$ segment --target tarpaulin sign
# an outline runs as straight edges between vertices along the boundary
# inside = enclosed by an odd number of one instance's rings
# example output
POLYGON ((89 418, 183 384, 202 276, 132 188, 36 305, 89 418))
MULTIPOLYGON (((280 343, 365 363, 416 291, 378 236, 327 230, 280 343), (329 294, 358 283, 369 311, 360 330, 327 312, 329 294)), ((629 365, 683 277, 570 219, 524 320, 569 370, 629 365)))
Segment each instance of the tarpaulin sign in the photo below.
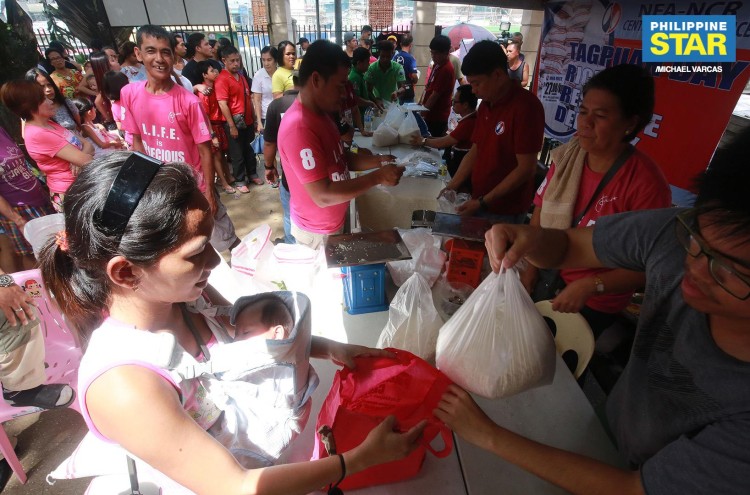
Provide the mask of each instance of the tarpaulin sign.
POLYGON ((656 104, 652 122, 636 137, 635 144, 659 164, 671 184, 687 189, 692 188, 692 179, 707 166, 742 91, 750 77, 750 1, 713 2, 677 1, 665 3, 552 0, 545 3, 545 14, 534 88, 545 109, 546 136, 566 142, 574 135, 583 85, 596 73, 610 66, 627 63, 646 66, 655 78, 656 104))

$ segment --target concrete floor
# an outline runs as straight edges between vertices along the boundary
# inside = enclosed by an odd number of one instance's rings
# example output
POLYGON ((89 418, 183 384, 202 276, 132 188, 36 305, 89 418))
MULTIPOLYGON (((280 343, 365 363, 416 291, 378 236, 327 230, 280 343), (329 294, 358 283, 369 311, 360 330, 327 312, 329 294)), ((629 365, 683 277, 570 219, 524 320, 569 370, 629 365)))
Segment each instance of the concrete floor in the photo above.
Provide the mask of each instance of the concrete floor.
MULTIPOLYGON (((4 424, 9 436, 16 435, 18 440, 16 450, 19 458, 28 475, 28 482, 23 486, 13 474, 3 491, 3 495, 44 495, 48 494, 65 495, 82 494, 90 482, 91 478, 58 481, 51 487, 46 481, 46 476, 71 454, 88 430, 82 418, 76 411, 65 409, 44 412, 40 415, 29 415, 4 424)), ((272 239, 283 236, 282 212, 277 189, 272 188, 268 185, 251 186, 251 193, 232 196, 222 193, 221 198, 225 204, 235 225, 237 235, 241 238, 259 225, 266 223, 272 227, 273 231, 272 239)), ((258 168, 262 178, 262 164, 258 168)))

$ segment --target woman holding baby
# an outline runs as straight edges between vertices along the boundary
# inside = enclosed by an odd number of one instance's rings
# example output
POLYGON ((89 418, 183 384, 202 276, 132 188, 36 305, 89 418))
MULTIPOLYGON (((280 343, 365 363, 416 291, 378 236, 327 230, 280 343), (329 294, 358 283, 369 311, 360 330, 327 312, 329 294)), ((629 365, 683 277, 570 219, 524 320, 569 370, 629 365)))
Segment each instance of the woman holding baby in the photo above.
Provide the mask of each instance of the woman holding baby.
MULTIPOLYGON (((138 153, 115 152, 85 167, 65 195, 65 229, 49 242, 42 254, 41 266, 45 284, 88 346, 79 371, 79 397, 86 422, 94 436, 119 445, 189 491, 201 494, 238 494, 251 493, 280 494, 307 493, 337 480, 367 467, 405 457, 415 448, 423 424, 403 434, 395 433, 392 417, 373 430, 362 444, 348 452, 316 461, 254 469, 245 469, 222 443, 225 414, 210 398, 200 377, 178 381, 165 368, 164 362, 200 363, 218 346, 226 345, 234 338, 226 317, 218 317, 214 307, 227 304, 208 284, 208 277, 220 258, 209 243, 214 222, 206 200, 199 191, 190 168, 183 164, 164 164, 138 153), (145 346, 138 343, 154 341, 157 345, 145 346)), ((313 342, 312 355, 351 365, 355 356, 384 352, 320 339, 313 342)))

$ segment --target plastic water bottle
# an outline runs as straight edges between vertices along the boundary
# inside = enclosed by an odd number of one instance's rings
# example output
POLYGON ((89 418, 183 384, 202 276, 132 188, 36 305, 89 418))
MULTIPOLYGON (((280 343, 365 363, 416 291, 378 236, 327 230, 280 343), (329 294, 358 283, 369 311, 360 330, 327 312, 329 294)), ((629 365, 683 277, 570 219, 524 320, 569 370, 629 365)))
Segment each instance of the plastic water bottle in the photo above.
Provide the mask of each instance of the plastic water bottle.
POLYGON ((445 182, 449 182, 448 172, 446 162, 443 160, 439 166, 438 173, 439 178, 445 182))
POLYGON ((374 114, 373 110, 370 106, 365 112, 364 117, 364 130, 367 132, 373 132, 373 122, 374 114))

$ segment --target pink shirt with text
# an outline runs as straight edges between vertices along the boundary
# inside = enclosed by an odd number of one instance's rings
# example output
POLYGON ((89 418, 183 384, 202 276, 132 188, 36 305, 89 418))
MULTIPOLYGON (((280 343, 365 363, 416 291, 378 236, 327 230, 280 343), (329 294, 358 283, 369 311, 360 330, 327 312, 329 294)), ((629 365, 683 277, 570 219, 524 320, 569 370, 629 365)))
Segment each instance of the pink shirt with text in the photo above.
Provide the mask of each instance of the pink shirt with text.
POLYGON ((291 195, 290 209, 292 221, 300 228, 309 232, 325 234, 335 232, 343 226, 346 211, 349 203, 345 202, 327 207, 319 207, 309 195, 303 185, 328 178, 332 181, 349 180, 349 173, 345 159, 344 150, 338 129, 330 116, 313 112, 305 107, 296 99, 282 119, 279 131, 278 148, 287 178, 291 195))
POLYGON ((140 136, 147 154, 159 160, 167 162, 185 162, 194 169, 201 192, 205 192, 206 188, 198 148, 198 144, 210 141, 210 135, 205 114, 198 98, 177 84, 164 94, 155 95, 146 90, 146 80, 129 84, 122 88, 120 103, 122 107, 123 127, 126 131, 140 136))

